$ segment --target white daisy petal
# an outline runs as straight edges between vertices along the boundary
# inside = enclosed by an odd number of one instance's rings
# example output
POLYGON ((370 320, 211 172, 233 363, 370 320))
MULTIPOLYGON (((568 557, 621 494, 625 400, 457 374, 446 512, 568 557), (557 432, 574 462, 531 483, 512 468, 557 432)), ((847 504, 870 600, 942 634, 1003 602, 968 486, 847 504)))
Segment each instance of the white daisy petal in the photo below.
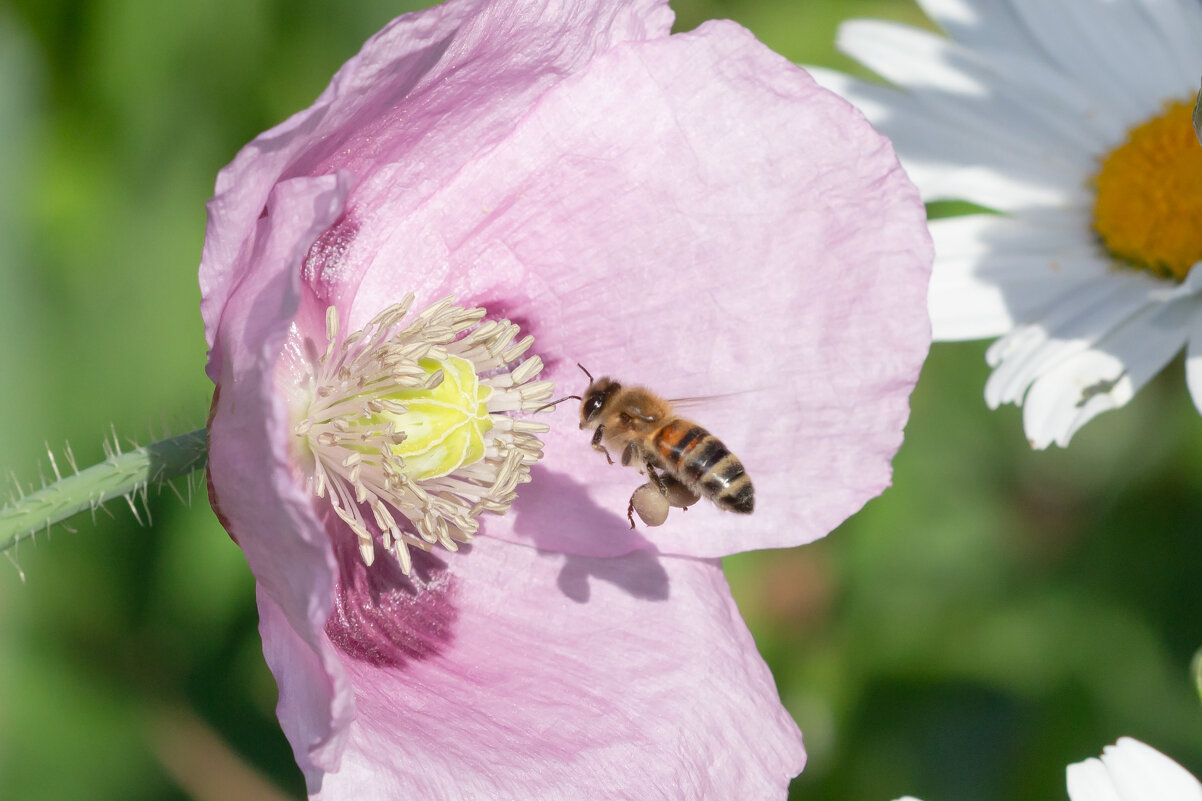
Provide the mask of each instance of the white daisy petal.
MULTIPOLYGON (((1168 3, 1145 0, 1133 0, 1129 3, 1118 2, 1111 5, 1121 13, 1116 17, 1105 16, 1117 30, 1113 31, 1114 37, 1124 48, 1124 52, 1134 58, 1142 59, 1141 69, 1128 71, 1141 97, 1152 96, 1158 100, 1148 112, 1155 113, 1163 100, 1175 99, 1180 87, 1180 66, 1172 40, 1165 38, 1157 12, 1168 8, 1168 3)), ((1181 4, 1174 3, 1174 7, 1180 12, 1181 4)))
POLYGON ((931 278, 928 299, 934 337, 943 342, 1002 335, 1018 324, 1032 321, 1048 307, 1050 299, 1076 291, 1110 271, 1108 265, 1098 258, 1096 244, 1076 234, 1084 215, 1076 212, 1047 212, 1040 221, 997 215, 977 214, 931 221, 930 228, 938 259, 931 278))
POLYGON ((938 118, 959 127, 991 148, 1001 145, 1032 160, 1032 169, 1073 169, 1072 177, 1090 168, 1090 149, 1098 145, 1089 128, 1065 116, 1059 102, 1076 102, 1081 109, 1088 108, 1089 99, 1064 84, 1057 87, 1057 75, 1029 61, 1022 70, 1000 70, 974 52, 933 33, 900 24, 870 20, 853 20, 840 26, 837 42, 839 48, 897 85, 912 92, 915 98, 938 118), (1055 97, 1049 96, 1050 87, 1058 90, 1055 97))
POLYGON ((1012 215, 976 214, 933 220, 928 225, 939 258, 960 258, 981 256, 1001 251, 1007 254, 1034 254, 1046 256, 1049 261, 1098 256, 1098 247, 1092 235, 1086 234, 1090 223, 1088 213, 1082 210, 1040 210, 1038 215, 1012 215))
POLYGON ((1053 442, 1064 448, 1079 428, 1101 412, 1122 407, 1180 350, 1185 341, 1194 310, 1191 298, 1170 303, 1151 306, 1129 320, 1121 327, 1096 345, 1057 364, 1032 384, 1024 403, 1024 428, 1033 448, 1042 448, 1053 442))
POLYGON ((1094 153, 1108 149, 1123 138, 1128 122, 1122 114, 1100 102, 1085 86, 1046 63, 1026 60, 1012 53, 1002 52, 988 56, 998 76, 996 80, 1012 85, 1015 91, 1038 103, 1035 113, 1049 117, 1048 124, 1079 138, 1082 146, 1094 153))
POLYGON ((1149 293, 1150 298, 1159 302, 1167 302, 1183 298, 1202 295, 1202 269, 1198 269, 1199 265, 1194 265, 1184 281, 1178 284, 1170 284, 1161 286, 1155 291, 1149 293))
POLYGON ((948 280, 938 283, 932 281, 928 291, 928 304, 931 316, 933 338, 939 341, 969 341, 1003 334, 1013 326, 1015 310, 997 287, 967 278, 955 282, 948 280))
MULTIPOLYGON (((1067 790, 1070 801, 1202 801, 1202 784, 1178 763, 1156 750, 1132 738, 1123 737, 1115 745, 1104 748, 1102 758, 1090 758, 1078 763, 1070 764, 1066 769, 1067 790)), ((910 795, 895 801, 920 801, 910 795)))
POLYGON ((1051 310, 1039 320, 1021 325, 1004 338, 997 341, 986 352, 987 363, 995 367, 1009 361, 1009 367, 1000 372, 1015 371, 1022 362, 1049 341, 1079 341, 1082 347, 1092 344, 1148 304, 1146 278, 1130 271, 1103 275, 1071 296, 1060 299, 1052 298, 1051 310))
POLYGON ((1186 360, 1186 381, 1192 399, 1198 411, 1202 414, 1202 310, 1195 315, 1192 322, 1189 337, 1186 360))
POLYGON ((1014 12, 1008 0, 917 0, 924 12, 955 40, 974 50, 988 50, 1014 53, 1029 61, 1042 57, 1020 18, 1014 12))
POLYGON ((1115 744, 1104 749, 1101 759, 1092 758, 1069 766, 1067 770, 1068 790, 1071 801, 1202 801, 1202 784, 1180 765, 1162 753, 1135 739, 1124 736, 1115 744))
POLYGON ((976 258, 941 258, 931 278, 928 300, 934 338, 939 341, 956 341, 977 339, 1004 334, 1019 324, 1033 319, 1046 310, 1051 299, 1084 289, 1107 269, 1094 255, 1050 261, 1046 258, 996 253, 976 258))
POLYGON ((1129 123, 1155 113, 1161 97, 1150 97, 1134 74, 1141 73, 1143 65, 1155 48, 1133 49, 1132 39, 1143 45, 1148 27, 1132 10, 1128 2, 1050 2, 1046 0, 1013 0, 1014 6, 1042 46, 1048 58, 1057 63, 1109 106, 1119 110, 1129 123), (1131 70, 1129 65, 1140 63, 1140 70, 1131 70))
MULTIPOLYGON (((1157 307, 1149 305, 1141 294, 1112 289, 1111 282, 1095 282, 1062 302, 1053 304, 1055 315, 1049 315, 1046 322, 1018 327, 1006 338, 1012 340, 1007 353, 987 380, 985 392, 987 404, 993 409, 1003 403, 1022 404, 1029 388, 1038 379, 1048 373, 1061 371, 1062 365, 1076 355, 1086 352, 1118 327, 1157 307), (1108 292, 1094 305, 1083 308, 1070 302, 1093 295, 1094 288, 1105 288, 1108 292), (1068 316, 1069 309, 1077 310, 1075 315, 1068 316)), ((1117 377, 1117 371, 1111 371, 1111 378, 1117 377)))
POLYGON ((1090 350, 1074 357, 1055 371, 1039 379, 1029 390, 1023 412, 1024 431, 1032 449, 1043 449, 1054 443, 1061 447, 1066 447, 1077 430, 1098 414, 1125 405, 1132 393, 1130 382, 1121 378, 1123 363, 1108 354, 1090 350), (1085 399, 1082 393, 1089 387, 1108 387, 1110 392, 1085 399))
MULTIPOLYGON (((1161 41, 1166 44, 1166 57, 1171 58, 1175 69, 1174 78, 1178 82, 1181 75, 1202 74, 1202 50, 1197 43, 1202 42, 1202 4, 1177 2, 1162 0, 1140 0, 1140 4, 1158 33, 1161 41)), ((1165 87, 1171 96, 1178 91, 1175 85, 1165 87)))
POLYGON ((1122 797, 1134 801, 1202 801, 1202 784, 1179 764, 1162 753, 1135 739, 1124 736, 1115 745, 1104 748, 1101 759, 1114 781, 1122 797))
POLYGON ((1066 770, 1066 782, 1070 801, 1124 801, 1119 795, 1110 778, 1105 766, 1098 758, 1091 758, 1082 762, 1069 765, 1066 770))
POLYGON ((928 114, 899 104, 900 94, 894 90, 872 85, 824 69, 809 67, 809 71, 821 85, 839 94, 861 110, 874 126, 890 137, 898 153, 904 153, 903 164, 925 200, 962 199, 1004 212, 1034 208, 1085 206, 1090 202, 1088 193, 1077 181, 1071 184, 1038 170, 1031 162, 1020 155, 994 147, 982 139, 963 136, 947 139, 948 125, 928 114))

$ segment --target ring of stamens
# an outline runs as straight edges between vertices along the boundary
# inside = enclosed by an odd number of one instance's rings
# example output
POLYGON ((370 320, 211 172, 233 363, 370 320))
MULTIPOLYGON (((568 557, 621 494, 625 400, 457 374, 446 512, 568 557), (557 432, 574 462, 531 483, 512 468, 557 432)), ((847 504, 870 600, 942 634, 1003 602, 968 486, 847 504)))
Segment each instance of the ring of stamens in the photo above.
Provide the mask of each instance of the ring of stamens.
POLYGON ((311 456, 311 488, 356 535, 362 560, 369 566, 374 562, 375 535, 407 575, 411 568, 410 546, 428 551, 436 544, 454 552, 478 531, 481 512, 505 513, 516 496, 517 485, 529 481, 529 469, 543 454, 538 435, 550 429, 546 424, 513 417, 513 413, 536 411, 552 394, 553 383, 535 380, 543 366, 538 355, 525 356, 533 342, 531 335, 514 342, 520 329, 508 320, 484 320, 485 309, 457 307, 450 296, 432 304, 403 326, 414 298, 410 296, 386 309, 359 330, 343 337, 335 307, 326 309, 326 350, 310 362, 308 405, 293 430, 311 456))

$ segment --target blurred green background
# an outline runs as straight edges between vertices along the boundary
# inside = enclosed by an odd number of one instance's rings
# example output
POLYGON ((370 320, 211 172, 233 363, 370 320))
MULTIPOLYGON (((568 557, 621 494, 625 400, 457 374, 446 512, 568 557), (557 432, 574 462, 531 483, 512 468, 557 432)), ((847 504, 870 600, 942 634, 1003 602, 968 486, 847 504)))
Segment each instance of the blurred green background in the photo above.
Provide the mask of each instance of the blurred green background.
MULTIPOLYGON (((990 414, 983 404, 984 344, 936 345, 913 400, 914 411, 891 490, 826 539, 806 548, 730 558, 727 573, 788 706, 805 733, 810 764, 793 786, 793 799, 887 801, 908 792, 930 801, 1065 798, 1063 769, 1124 734, 1140 737, 1202 774, 1202 713, 1187 672, 1191 654, 1202 642, 1202 573, 1194 558, 1202 512, 1202 429, 1176 362, 1126 409, 1087 426, 1068 451, 1030 452, 1013 407, 990 414)), ((382 0, 188 0, 10 0, 0 3, 0 454, 0 468, 27 487, 51 471, 44 453, 69 441, 81 464, 99 460, 105 431, 141 441, 202 426, 210 397, 195 272, 214 175, 254 135, 308 104, 365 38, 410 5, 382 0)), ((274 718, 275 686, 262 661, 250 578, 240 554, 215 521, 199 484, 177 483, 188 504, 169 492, 149 500, 153 528, 139 527, 123 505, 20 546, 14 564, 0 557, 0 799, 300 798, 303 785, 274 718)), ((832 46, 839 20, 865 15, 928 24, 910 1, 682 0, 676 3, 680 30, 712 17, 733 17, 791 60, 855 70, 832 46)))

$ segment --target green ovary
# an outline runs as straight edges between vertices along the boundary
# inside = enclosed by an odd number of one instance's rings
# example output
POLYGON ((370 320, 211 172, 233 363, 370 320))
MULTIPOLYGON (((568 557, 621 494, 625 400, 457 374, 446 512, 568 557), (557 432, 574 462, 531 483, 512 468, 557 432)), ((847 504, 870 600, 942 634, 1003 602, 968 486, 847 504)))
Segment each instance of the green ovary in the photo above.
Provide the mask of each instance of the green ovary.
POLYGON ((483 458, 485 450, 484 436, 493 426, 486 404, 493 391, 491 387, 480 385, 471 362, 456 356, 449 356, 443 360, 421 359, 418 364, 429 375, 442 368, 445 379, 434 389, 414 389, 400 390, 386 397, 404 405, 408 411, 402 414, 382 413, 374 416, 372 423, 392 422, 407 437, 399 444, 390 446, 393 452, 404 459, 406 475, 417 481, 448 475, 462 466, 471 464, 483 458))

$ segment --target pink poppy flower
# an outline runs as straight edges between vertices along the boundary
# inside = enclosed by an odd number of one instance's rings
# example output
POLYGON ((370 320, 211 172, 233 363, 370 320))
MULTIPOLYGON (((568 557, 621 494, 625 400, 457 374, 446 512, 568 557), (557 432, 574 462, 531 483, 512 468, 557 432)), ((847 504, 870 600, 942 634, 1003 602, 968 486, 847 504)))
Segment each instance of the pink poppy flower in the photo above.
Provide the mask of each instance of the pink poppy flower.
POLYGON ((929 336, 924 297, 931 255, 921 204, 886 143, 854 110, 731 22, 708 23, 690 34, 668 35, 673 16, 664 2, 463 2, 401 17, 370 40, 311 107, 257 138, 218 176, 199 277, 215 395, 210 426, 210 490, 215 508, 256 574, 265 656, 280 685, 279 717, 315 798, 780 798, 805 762, 802 741, 733 603, 716 557, 742 550, 803 544, 823 535, 885 487, 929 336), (740 455, 756 485, 755 514, 723 513, 704 501, 653 530, 628 528, 626 500, 643 478, 592 451, 570 402, 533 418, 555 379, 563 393, 579 393, 586 381, 575 362, 672 396, 719 395, 698 417, 740 455), (393 306, 413 294, 407 316, 393 306))

